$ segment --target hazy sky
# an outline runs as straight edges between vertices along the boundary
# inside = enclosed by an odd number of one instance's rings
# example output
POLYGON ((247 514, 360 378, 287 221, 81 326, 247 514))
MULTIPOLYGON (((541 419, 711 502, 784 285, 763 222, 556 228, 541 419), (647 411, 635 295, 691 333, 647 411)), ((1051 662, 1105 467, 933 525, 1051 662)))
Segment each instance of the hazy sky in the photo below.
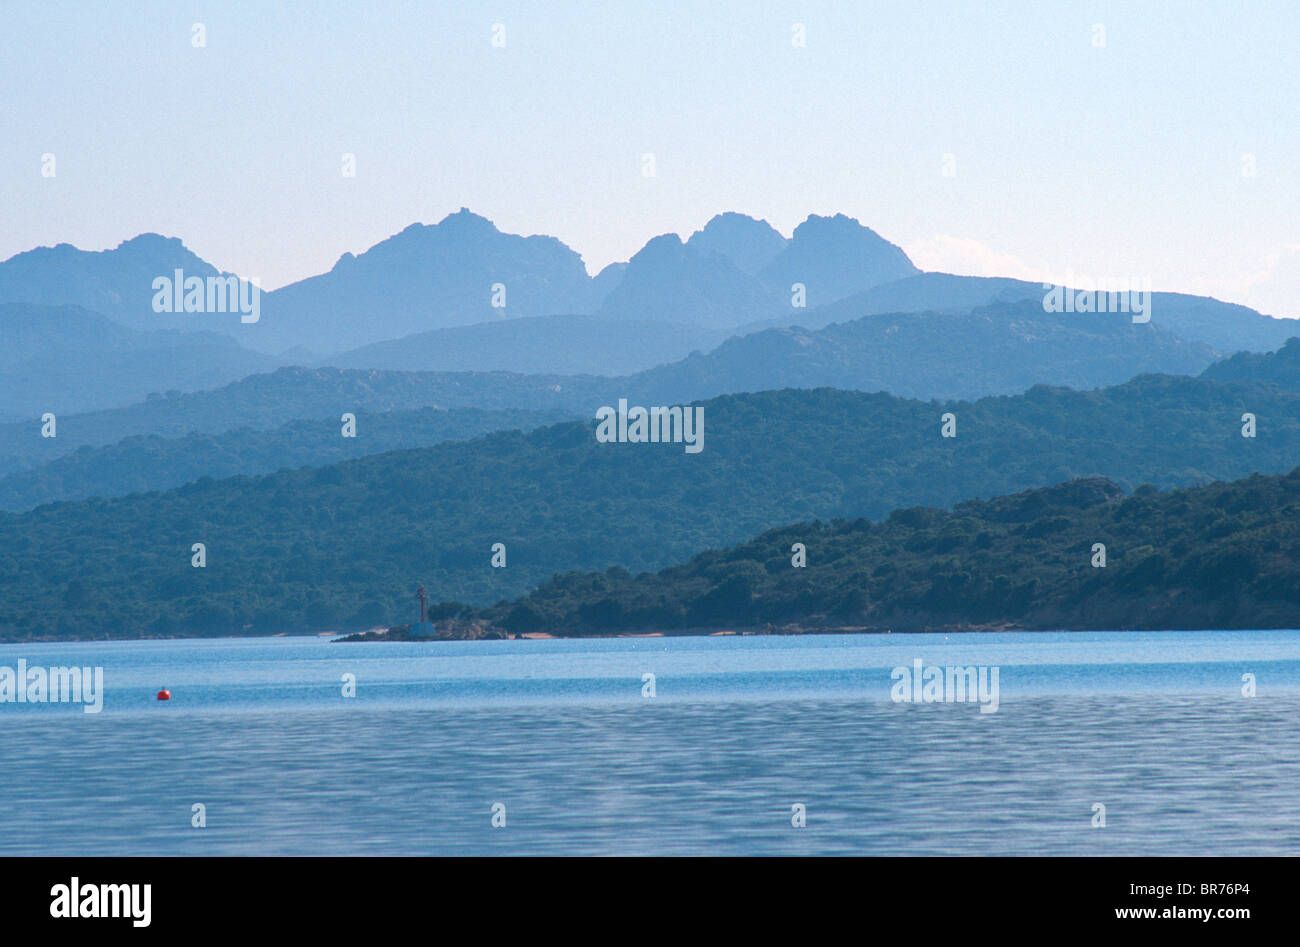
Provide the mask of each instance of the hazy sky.
POLYGON ((688 234, 725 209, 765 218, 786 234, 809 213, 848 213, 905 248, 922 268, 1030 278, 1149 277, 1157 288, 1212 294, 1278 315, 1300 316, 1300 2, 813 2, 393 3, 61 3, 4 1, 0 16, 0 257, 58 241, 101 250, 146 230, 180 237, 201 257, 271 288, 326 270, 345 251, 359 252, 415 221, 432 223, 465 205, 511 232, 554 234, 582 254, 590 271, 628 257, 656 233, 688 234), (356 177, 341 174, 344 153, 356 154, 356 177), (45 154, 55 155, 55 177, 40 174, 45 154), (205 25, 206 47, 194 46, 194 23, 205 25), (646 153, 654 154, 654 177, 642 174, 646 153))

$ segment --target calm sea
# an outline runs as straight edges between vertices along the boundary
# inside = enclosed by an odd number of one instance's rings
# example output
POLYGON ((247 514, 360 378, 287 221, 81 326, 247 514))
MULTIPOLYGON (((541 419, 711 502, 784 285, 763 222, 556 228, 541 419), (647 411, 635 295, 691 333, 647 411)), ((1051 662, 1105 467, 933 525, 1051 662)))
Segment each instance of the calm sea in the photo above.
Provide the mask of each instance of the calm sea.
POLYGON ((0 646, 0 664, 103 666, 104 710, 92 716, 74 705, 0 704, 0 854, 142 855, 247 854, 763 854, 1300 854, 1300 631, 675 638, 352 644, 299 638, 0 646), (998 711, 982 714, 977 703, 908 704, 891 702, 891 670, 920 659, 927 665, 997 667, 998 711), (205 806, 206 827, 193 827, 194 805, 205 806), (356 697, 343 697, 345 675, 355 675, 356 697), (1243 675, 1254 675, 1256 696, 1243 696, 1243 675), (792 826, 796 805, 806 813, 804 827, 792 826))

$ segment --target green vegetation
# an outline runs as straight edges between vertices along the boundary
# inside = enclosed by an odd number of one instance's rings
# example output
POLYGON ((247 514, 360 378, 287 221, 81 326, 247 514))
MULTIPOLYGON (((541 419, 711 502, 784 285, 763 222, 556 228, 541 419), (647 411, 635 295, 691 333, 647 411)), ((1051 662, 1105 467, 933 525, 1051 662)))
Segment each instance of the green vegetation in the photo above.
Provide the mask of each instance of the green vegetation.
MULTIPOLYGON (((1300 396, 1271 387, 1224 385, 1183 377, 1149 376, 1095 393, 1036 387, 1023 395, 944 405, 829 389, 773 391, 717 398, 705 404, 705 450, 692 456, 673 444, 596 444, 590 421, 569 423, 255 477, 204 480, 164 492, 48 505, 24 514, 0 514, 0 635, 8 638, 162 634, 214 634, 353 629, 410 620, 417 580, 436 598, 482 606, 526 593, 557 573, 622 567, 634 573, 682 562, 703 550, 735 544, 774 527, 803 520, 885 516, 898 507, 938 506, 1091 476, 1107 476, 1129 489, 1145 482, 1173 487, 1292 469, 1300 452, 1300 396), (1258 438, 1241 438, 1240 416, 1248 411, 1258 415, 1258 438), (956 414, 958 437, 940 438, 940 414, 956 414), (507 544, 507 568, 490 567, 491 545, 507 544), (207 568, 191 568, 191 546, 206 543, 207 568)), ((1009 565, 1001 574, 1024 581, 1009 565)))
POLYGON ((635 577, 624 570, 557 576, 522 600, 461 616, 490 621, 514 633, 597 634, 628 630, 760 626, 789 631, 832 628, 905 631, 959 630, 980 627, 1035 629, 1161 629, 1297 627, 1300 623, 1300 470, 1284 476, 1253 476, 1239 481, 1164 493, 1145 485, 1128 498, 1110 480, 1088 479, 987 501, 966 501, 949 512, 926 508, 898 509, 883 522, 805 523, 774 530, 738 547, 701 554, 687 564, 635 577), (795 568, 790 550, 797 542, 806 545, 806 568, 795 568), (1101 567, 1097 543, 1105 545, 1106 561, 1101 567))
POLYGON ((167 489, 205 478, 216 479, 242 474, 261 474, 279 469, 324 465, 346 459, 452 440, 462 440, 501 430, 526 430, 568 418, 565 411, 487 411, 473 408, 425 409, 376 413, 356 412, 357 437, 342 437, 339 419, 301 420, 270 430, 239 429, 218 434, 192 433, 175 439, 137 435, 103 448, 86 447, 34 469, 18 471, 0 479, 0 509, 25 510, 49 502, 167 489))
MULTIPOLYGON (((476 407, 483 410, 564 410, 586 416, 594 397, 583 393, 603 379, 514 374, 502 372, 468 373, 411 372, 290 367, 248 377, 215 390, 184 393, 175 390, 152 394, 143 402, 122 408, 58 416, 57 438, 41 438, 39 414, 24 422, 0 424, 0 475, 42 464, 87 446, 105 446, 133 436, 173 438, 196 432, 212 435, 239 429, 268 430, 299 420, 337 421, 342 412, 377 413, 425 408, 476 407)), ((290 465, 287 460, 269 469, 290 465)))
POLYGON ((1260 384, 1275 386, 1295 391, 1300 380, 1300 338, 1292 337, 1275 352, 1241 352, 1213 364, 1201 373, 1201 377, 1213 381, 1229 383, 1260 384))

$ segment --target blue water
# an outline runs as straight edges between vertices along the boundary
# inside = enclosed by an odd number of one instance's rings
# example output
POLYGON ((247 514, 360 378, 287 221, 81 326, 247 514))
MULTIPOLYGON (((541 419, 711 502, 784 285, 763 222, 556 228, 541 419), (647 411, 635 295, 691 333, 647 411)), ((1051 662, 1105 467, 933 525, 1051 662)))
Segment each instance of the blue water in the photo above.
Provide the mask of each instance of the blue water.
POLYGON ((0 666, 98 665, 104 667, 104 710, 86 715, 78 705, 0 703, 0 854, 1300 854, 1300 631, 673 638, 350 644, 302 638, 0 646, 0 666), (890 671, 920 658, 927 664, 998 667, 998 711, 980 714, 978 703, 895 704, 890 671), (191 826, 193 804, 206 806, 206 828, 191 826), (790 824, 794 804, 806 806, 806 827, 790 824), (1242 675, 1255 675, 1257 695, 1242 696, 1242 675), (356 697, 343 697, 343 675, 356 675, 356 697), (490 825, 495 803, 505 805, 505 827, 490 825), (655 674, 655 697, 642 696, 644 674, 655 674), (1094 804, 1105 805, 1106 827, 1093 827, 1094 804), (154 699, 163 686, 174 694, 167 704, 154 699))

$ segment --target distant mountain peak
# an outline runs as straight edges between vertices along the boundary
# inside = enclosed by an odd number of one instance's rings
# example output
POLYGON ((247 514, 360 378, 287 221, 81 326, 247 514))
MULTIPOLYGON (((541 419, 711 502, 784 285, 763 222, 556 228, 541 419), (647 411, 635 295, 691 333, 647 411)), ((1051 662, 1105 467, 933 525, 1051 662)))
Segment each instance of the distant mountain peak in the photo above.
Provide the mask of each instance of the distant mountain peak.
POLYGON ((811 214, 794 229, 793 239, 807 239, 825 234, 842 235, 860 232, 882 239, 875 231, 864 225, 857 219, 841 213, 836 213, 830 216, 811 214))
POLYGON ((692 234, 685 245, 701 252, 716 252, 728 258, 741 270, 752 275, 759 271, 785 248, 789 241, 766 221, 735 212, 726 212, 713 216, 702 229, 692 234))
POLYGON ((651 260, 669 255, 674 256, 680 256, 681 249, 684 245, 679 235, 675 233, 665 233, 652 238, 632 258, 630 262, 644 263, 651 260))
POLYGON ((120 243, 115 249, 103 251, 98 255, 106 260, 111 254, 130 263, 160 264, 169 261, 175 265, 182 265, 201 268, 206 272, 210 266, 194 254, 179 237, 170 237, 150 232, 141 234, 120 243))
POLYGON ((703 228, 692 234, 692 239, 709 234, 727 231, 743 231, 769 233, 784 241, 784 237, 768 221, 737 212, 727 211, 715 215, 707 222, 703 228))
POLYGON ((580 256, 553 236, 503 233, 494 222, 463 207, 434 224, 414 223, 358 253, 341 255, 330 271, 275 290, 264 302, 262 322, 248 344, 277 354, 298 345, 319 352, 339 352, 432 330, 524 317, 593 311, 598 304, 597 292, 580 256))
POLYGON ((178 237, 168 237, 155 232, 146 232, 122 241, 116 248, 117 250, 132 249, 152 250, 161 248, 184 249, 184 242, 178 237))
POLYGON ((900 247, 886 240, 854 218, 838 213, 829 217, 812 214, 796 228, 787 246, 759 274, 765 281, 785 288, 797 282, 806 286, 807 306, 821 305, 882 284, 918 274, 918 270, 900 247))
POLYGON ((475 213, 462 206, 458 211, 447 215, 436 225, 440 228, 449 228, 454 230, 467 229, 479 230, 484 232, 499 233, 500 231, 491 220, 475 213))
POLYGON ((630 260, 617 284, 604 298, 600 311, 628 318, 647 319, 714 327, 738 325, 770 312, 774 307, 761 284, 736 266, 726 255, 710 250, 700 250, 684 243, 676 232, 653 237, 630 260))

